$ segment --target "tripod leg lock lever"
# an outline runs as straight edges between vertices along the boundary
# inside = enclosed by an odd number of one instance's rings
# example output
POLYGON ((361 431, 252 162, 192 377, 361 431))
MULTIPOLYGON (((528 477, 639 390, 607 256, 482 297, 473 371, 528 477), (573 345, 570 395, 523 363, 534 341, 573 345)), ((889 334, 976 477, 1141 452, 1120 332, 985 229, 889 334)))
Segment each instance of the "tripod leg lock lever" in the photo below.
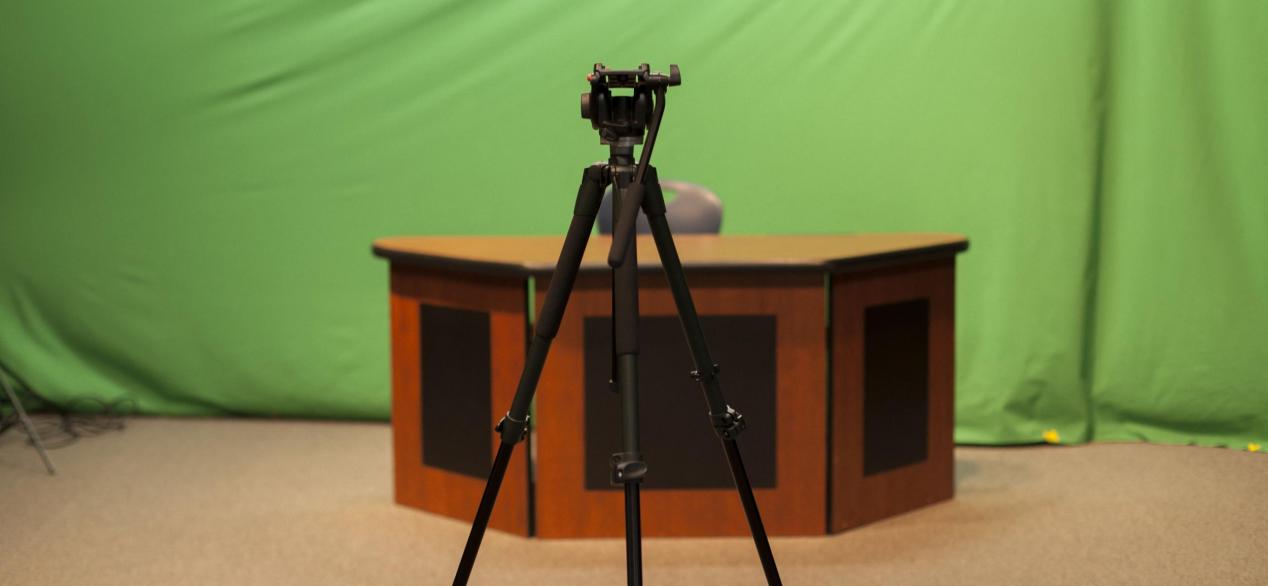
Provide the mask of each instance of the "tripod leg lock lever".
POLYGON ((611 458, 611 476, 610 481, 613 486, 618 486, 624 483, 641 482, 647 471, 647 465, 642 459, 642 454, 635 452, 614 453, 611 458))
POLYGON ((742 414, 728 405, 724 413, 710 415, 715 431, 723 440, 734 440, 746 428, 747 424, 742 414))
POLYGON ((506 444, 514 444, 524 440, 527 436, 529 425, 530 416, 526 415, 522 421, 514 419, 508 412, 498 423, 495 427, 495 431, 499 433, 501 437, 501 441, 506 444))

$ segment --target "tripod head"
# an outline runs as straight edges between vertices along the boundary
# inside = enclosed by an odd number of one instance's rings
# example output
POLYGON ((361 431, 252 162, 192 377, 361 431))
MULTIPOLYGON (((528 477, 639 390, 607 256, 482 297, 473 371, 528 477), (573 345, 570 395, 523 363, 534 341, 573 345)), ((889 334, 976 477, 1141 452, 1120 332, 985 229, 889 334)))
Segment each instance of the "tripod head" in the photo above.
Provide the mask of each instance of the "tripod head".
POLYGON ((665 95, 668 87, 682 84, 678 65, 671 65, 669 75, 651 71, 646 63, 633 70, 613 70, 598 62, 587 78, 591 85, 591 92, 581 94, 581 116, 592 121, 593 128, 599 131, 601 143, 610 145, 612 163, 632 159, 634 145, 642 144, 646 131, 647 140, 623 199, 617 197, 619 209, 614 221, 613 241, 609 253, 608 264, 614 268, 623 264, 627 250, 631 246, 637 214, 643 199, 645 177, 665 106, 665 95), (613 96, 610 88, 630 88, 634 92, 628 96, 613 96))
POLYGON ((591 86, 591 91, 581 94, 581 118, 592 120, 592 128, 599 131, 601 144, 624 147, 630 147, 643 143, 644 133, 653 120, 653 93, 657 102, 662 102, 666 87, 681 85, 680 71, 677 65, 670 65, 669 75, 650 71, 648 64, 640 64, 637 69, 629 70, 610 69, 598 62, 587 78, 591 86), (633 90, 632 95, 613 96, 611 88, 629 88, 633 90))

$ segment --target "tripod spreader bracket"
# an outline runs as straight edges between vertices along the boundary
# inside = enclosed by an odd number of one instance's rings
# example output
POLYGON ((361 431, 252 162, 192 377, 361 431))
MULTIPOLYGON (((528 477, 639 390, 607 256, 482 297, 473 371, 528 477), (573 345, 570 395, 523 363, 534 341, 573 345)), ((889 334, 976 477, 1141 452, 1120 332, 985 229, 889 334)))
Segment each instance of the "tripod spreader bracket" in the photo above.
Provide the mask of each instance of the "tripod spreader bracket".
POLYGON ((735 440, 738 435, 746 428, 747 424, 742 414, 728 405, 725 412, 721 414, 710 414, 711 419, 716 433, 724 440, 735 440))
POLYGON ((498 422, 494 430, 500 434, 502 443, 507 444, 514 444, 524 440, 527 436, 529 425, 530 416, 526 415, 522 421, 513 419, 509 412, 498 422))
POLYGON ((611 484, 615 486, 625 483, 634 483, 641 482, 647 471, 647 465, 642 459, 642 453, 621 452, 611 456, 611 484))

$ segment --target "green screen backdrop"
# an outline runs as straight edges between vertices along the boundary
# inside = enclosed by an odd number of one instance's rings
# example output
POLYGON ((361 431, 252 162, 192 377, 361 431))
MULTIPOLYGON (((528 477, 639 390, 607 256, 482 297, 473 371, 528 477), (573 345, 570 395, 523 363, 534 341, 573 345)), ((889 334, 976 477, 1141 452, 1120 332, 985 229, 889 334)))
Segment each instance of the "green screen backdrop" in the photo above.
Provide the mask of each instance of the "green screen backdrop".
POLYGON ((400 234, 562 234, 581 167, 607 155, 576 105, 590 65, 681 64, 685 85, 672 91, 656 159, 662 175, 710 185, 726 202, 725 234, 961 231, 973 244, 959 260, 957 441, 980 443, 1033 442, 1055 429, 1065 441, 1133 439, 1235 445, 1268 438, 1268 236, 1268 4, 1248 1, 1013 1, 681 2, 216 0, 211 2, 22 2, 0 1, 0 359, 53 402, 84 395, 135 399, 144 413, 387 418, 389 411, 386 264, 368 254, 372 238, 400 234))

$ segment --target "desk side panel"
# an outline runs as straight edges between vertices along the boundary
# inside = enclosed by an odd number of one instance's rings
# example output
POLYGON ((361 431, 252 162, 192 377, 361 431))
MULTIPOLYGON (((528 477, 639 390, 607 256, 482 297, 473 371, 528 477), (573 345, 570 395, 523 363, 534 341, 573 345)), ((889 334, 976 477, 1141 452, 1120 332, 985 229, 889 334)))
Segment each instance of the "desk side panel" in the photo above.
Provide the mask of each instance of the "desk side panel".
POLYGON ((953 497, 954 362, 954 257, 939 260, 833 275, 831 291, 832 347, 832 434, 830 530, 839 532, 953 497), (911 445, 914 438, 924 445, 911 445), (917 383, 924 389, 911 389, 917 383))
MULTIPOLYGON (((485 484, 488 462, 479 467, 485 472, 479 476, 425 462, 423 421, 428 407, 423 401, 422 381, 438 379, 423 372, 425 363, 421 310, 426 305, 432 312, 449 310, 487 317, 488 333, 474 338, 488 341, 488 372, 469 372, 470 377, 488 377, 487 418, 479 423, 490 438, 489 463, 499 445, 492 428, 509 407, 524 359, 527 322, 525 280, 517 277, 493 277, 392 265, 390 293, 392 350, 392 414, 395 498, 398 503, 469 522, 473 518, 485 484)), ((525 536, 531 532, 529 504, 529 445, 519 445, 507 471, 489 526, 525 536)), ((444 341, 447 332, 429 332, 433 344, 444 341)), ((430 389, 429 393, 461 392, 461 388, 430 389)), ((462 451, 466 446, 430 446, 462 451)), ((452 374, 440 378, 455 379, 452 374)))

